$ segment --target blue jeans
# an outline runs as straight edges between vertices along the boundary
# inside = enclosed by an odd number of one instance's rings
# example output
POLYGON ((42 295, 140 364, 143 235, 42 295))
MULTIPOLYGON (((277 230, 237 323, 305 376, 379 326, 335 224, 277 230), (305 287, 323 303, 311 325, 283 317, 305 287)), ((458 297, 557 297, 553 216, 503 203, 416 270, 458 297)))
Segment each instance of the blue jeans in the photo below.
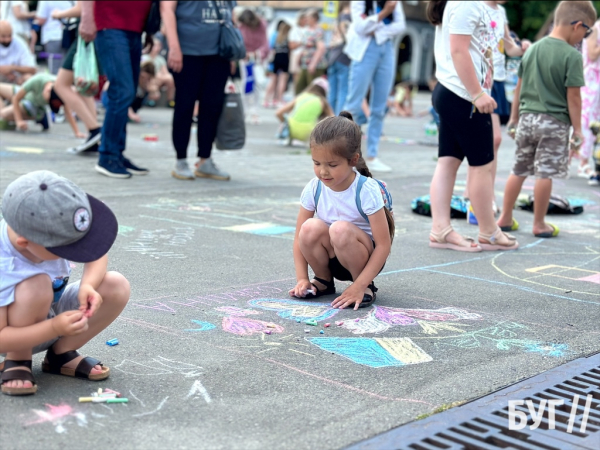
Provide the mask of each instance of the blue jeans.
POLYGON ((329 96, 328 101, 333 110, 334 114, 337 115, 341 112, 347 97, 348 88, 349 66, 336 62, 329 66, 327 73, 327 77, 329 82, 329 96))
POLYGON ((344 110, 348 110, 359 123, 362 115, 361 105, 370 87, 370 106, 371 114, 368 122, 367 141, 367 157, 376 157, 378 153, 378 146, 382 130, 388 96, 390 92, 394 78, 394 58, 392 44, 389 40, 379 46, 373 37, 361 61, 353 61, 350 66, 349 89, 344 110))
POLYGON ((99 60, 110 84, 106 94, 107 99, 105 119, 102 129, 102 138, 99 150, 100 154, 100 163, 105 163, 111 160, 122 161, 122 153, 125 149, 126 143, 126 127, 128 119, 128 109, 135 97, 139 78, 141 53, 142 46, 140 33, 114 29, 106 29, 98 31, 96 39, 96 53, 99 60))

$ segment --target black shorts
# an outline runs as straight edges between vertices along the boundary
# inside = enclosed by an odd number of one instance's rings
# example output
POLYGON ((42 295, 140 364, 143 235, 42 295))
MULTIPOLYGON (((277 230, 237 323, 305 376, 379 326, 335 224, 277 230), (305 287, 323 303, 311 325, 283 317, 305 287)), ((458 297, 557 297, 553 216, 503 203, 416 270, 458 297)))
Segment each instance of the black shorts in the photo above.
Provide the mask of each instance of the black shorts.
POLYGON ((498 114, 500 116, 510 116, 510 105, 507 100, 505 90, 505 83, 502 81, 494 81, 491 93, 492 98, 496 101, 498 107, 494 110, 494 114, 498 114))
POLYGON ((276 53, 273 62, 273 74, 284 73, 289 73, 289 53, 276 53))
MULTIPOLYGON (((77 50, 77 38, 71 45, 63 61, 62 68, 66 70, 73 71, 73 63, 75 54, 77 50)), ((103 74, 100 62, 98 57, 96 55, 96 61, 99 75, 103 74)), ((92 46, 93 44, 96 51, 95 43, 93 41, 92 46)))
POLYGON ((494 157, 493 140, 493 131, 491 115, 476 112, 471 115, 473 107, 472 103, 458 96, 440 83, 438 83, 433 92, 433 105, 440 118, 439 133, 439 157, 453 157, 462 161, 466 156, 469 166, 483 166, 493 161, 494 157))
MULTIPOLYGON (((335 258, 330 258, 328 266, 332 274, 332 277, 341 281, 354 281, 351 274, 339 261, 337 257, 333 257, 335 258)), ((381 272, 385 266, 385 262, 380 271, 381 272)), ((373 240, 373 248, 375 248, 375 243, 373 240)))

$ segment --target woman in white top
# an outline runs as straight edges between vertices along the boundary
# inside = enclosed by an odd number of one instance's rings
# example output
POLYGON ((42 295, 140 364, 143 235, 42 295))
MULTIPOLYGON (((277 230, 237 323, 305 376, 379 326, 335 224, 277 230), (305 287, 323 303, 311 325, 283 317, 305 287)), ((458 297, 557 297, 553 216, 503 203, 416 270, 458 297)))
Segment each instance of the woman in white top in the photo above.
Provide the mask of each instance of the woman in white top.
POLYGON ((30 12, 27 2, 19 0, 10 0, 8 1, 2 1, 2 10, 1 19, 6 20, 11 24, 14 33, 21 38, 28 44, 29 44, 31 37, 31 25, 29 19, 33 19, 35 16, 35 12, 30 12))
POLYGON ((439 156, 430 191, 433 224, 430 236, 430 247, 472 252, 487 250, 508 250, 518 248, 518 244, 513 237, 502 232, 496 224, 490 200, 493 194, 492 170, 494 161, 493 132, 491 114, 498 105, 490 95, 493 81, 493 49, 495 38, 484 3, 480 1, 430 1, 427 10, 429 19, 436 27, 435 42, 436 76, 439 81, 433 93, 433 105, 440 117, 439 146, 439 156), (471 191, 471 203, 479 223, 479 244, 453 231, 450 221, 450 203, 458 168, 466 156, 469 164, 469 179, 471 191))
POLYGON ((367 162, 372 171, 388 172, 392 169, 377 158, 379 142, 382 130, 388 95, 391 89, 395 73, 393 39, 405 29, 405 18, 400 1, 352 1, 351 6, 352 22, 348 30, 347 41, 344 52, 351 60, 348 93, 345 108, 358 120, 362 112, 362 104, 370 87, 370 114, 367 135, 367 162))

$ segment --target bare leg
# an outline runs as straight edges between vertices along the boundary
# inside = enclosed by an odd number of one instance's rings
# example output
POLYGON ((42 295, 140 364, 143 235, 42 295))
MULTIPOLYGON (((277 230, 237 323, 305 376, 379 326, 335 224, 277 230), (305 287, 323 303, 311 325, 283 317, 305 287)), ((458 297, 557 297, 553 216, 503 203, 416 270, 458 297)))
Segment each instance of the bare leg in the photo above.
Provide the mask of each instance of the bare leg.
MULTIPOLYGON (((15 302, 8 306, 8 326, 15 327, 25 327, 46 320, 52 301, 52 285, 49 277, 43 273, 30 278, 18 284, 15 290, 15 302)), ((7 352, 6 360, 32 360, 32 348, 13 352, 7 352)), ((13 380, 6 383, 6 387, 21 388, 28 388, 32 387, 32 383, 28 381, 18 380, 13 380)), ((27 367, 20 366, 13 369, 7 369, 7 371, 20 369, 29 371, 27 367)))
POLYGON ((500 118, 498 114, 492 114, 493 135, 494 153, 494 159, 492 162, 492 196, 491 198, 492 202, 495 202, 495 182, 497 170, 499 148, 501 144, 502 140, 502 134, 501 129, 500 118))
POLYGON ((0 100, 9 101, 11 100, 14 94, 15 85, 11 83, 0 83, 0 100))
MULTIPOLYGON (((341 264, 351 273, 353 280, 356 280, 364 269, 374 249, 371 238, 362 230, 355 225, 348 222, 339 221, 332 224, 329 230, 330 241, 333 247, 336 256, 341 264)), ((367 289, 365 292, 372 296, 371 290, 367 289)))
POLYGON ((82 96, 72 89, 74 79, 73 76, 73 71, 71 71, 61 68, 58 73, 55 88, 57 93, 66 104, 74 110, 79 118, 84 124, 88 130, 96 129, 100 127, 97 120, 95 112, 95 107, 90 110, 90 103, 82 97, 82 96))
POLYGON ((277 82, 278 75, 273 73, 268 74, 269 82, 265 91, 264 101, 263 105, 267 106, 270 100, 274 102, 276 99, 275 90, 277 82))
MULTIPOLYGON (((431 183, 430 192, 432 220, 433 218, 432 229, 433 233, 441 233, 446 227, 450 226, 450 204, 457 173, 459 167, 462 161, 453 157, 440 157, 438 161, 434 175, 431 183)), ((458 245, 469 246, 463 237, 454 231, 453 231, 446 236, 447 242, 458 245)), ((474 243, 471 245, 476 248, 477 244, 474 243)))
MULTIPOLYGON (((313 218, 306 221, 302 226, 298 235, 300 249, 309 266, 313 269, 315 276, 327 280, 332 280, 332 275, 329 266, 329 259, 335 257, 334 249, 330 242, 329 227, 322 220, 313 218)), ((327 288, 320 283, 313 281, 320 290, 327 288)))
MULTIPOLYGON (((13 111, 14 105, 10 105, 5 107, 0 110, 0 118, 7 121, 14 121, 14 113, 13 111)), ((33 120, 27 113, 22 106, 20 109, 23 120, 33 120)))
POLYGON ((547 212, 552 190, 552 179, 544 178, 538 178, 535 183, 534 192, 534 216, 533 233, 538 234, 546 232, 552 232, 554 229, 545 223, 545 217, 547 212))
MULTIPOLYGON (((127 304, 130 294, 130 288, 129 283, 124 276, 116 272, 108 272, 97 290, 103 299, 103 303, 94 316, 88 319, 88 329, 82 333, 72 336, 65 336, 60 339, 53 345, 53 349, 56 354, 61 354, 72 350, 76 350, 80 348, 112 323, 119 315, 127 304)), ((75 369, 83 356, 71 361, 63 366, 75 369)), ((101 373, 101 369, 98 365, 92 371, 93 374, 101 373)))
POLYGON ((283 99, 286 88, 288 83, 289 75, 288 73, 281 73, 278 75, 277 94, 277 98, 279 102, 283 102, 283 99))
POLYGON ((501 227, 512 225, 512 215, 514 206, 526 177, 517 176, 513 174, 511 174, 508 179, 505 188, 502 211, 497 223, 501 227))

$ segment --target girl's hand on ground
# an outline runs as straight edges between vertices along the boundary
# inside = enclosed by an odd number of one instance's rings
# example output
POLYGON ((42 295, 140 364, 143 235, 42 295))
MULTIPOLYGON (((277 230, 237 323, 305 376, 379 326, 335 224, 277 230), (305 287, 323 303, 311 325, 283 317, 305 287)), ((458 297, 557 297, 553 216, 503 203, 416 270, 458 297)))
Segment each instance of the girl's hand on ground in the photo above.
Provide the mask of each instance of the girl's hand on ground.
POLYGON ((88 329, 88 318, 80 311, 76 310, 67 311, 51 319, 53 328, 58 336, 70 336, 80 334, 88 329))
POLYGON ((91 285, 85 284, 81 284, 79 289, 78 298, 80 305, 79 311, 84 314, 85 318, 89 318, 93 316, 102 304, 103 300, 101 296, 91 285))
POLYGON ((364 290, 354 284, 350 285, 343 293, 332 302, 332 307, 335 308, 343 309, 354 304, 354 310, 358 310, 359 306, 363 299, 364 294, 364 290))
POLYGON ((16 128, 19 130, 23 131, 27 131, 28 127, 27 122, 23 120, 21 120, 16 122, 16 128))
POLYGON ((497 108, 497 104, 495 100, 491 96, 485 93, 476 100, 474 104, 477 109, 480 113, 488 114, 492 114, 495 109, 497 108))
POLYGON ((297 282, 297 284, 294 288, 289 291, 289 294, 294 297, 300 298, 304 298, 310 289, 311 290, 315 288, 313 286, 308 279, 304 279, 306 280, 301 280, 297 282))

